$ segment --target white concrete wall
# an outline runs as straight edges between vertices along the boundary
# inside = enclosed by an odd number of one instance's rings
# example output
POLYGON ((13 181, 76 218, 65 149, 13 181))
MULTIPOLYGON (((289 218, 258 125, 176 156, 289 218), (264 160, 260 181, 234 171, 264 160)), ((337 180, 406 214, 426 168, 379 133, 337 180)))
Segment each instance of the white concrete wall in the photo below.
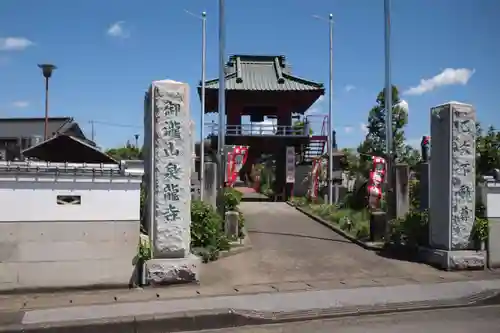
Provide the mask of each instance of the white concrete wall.
POLYGON ((0 290, 44 288, 86 287, 96 285, 128 285, 134 271, 133 260, 137 252, 139 233, 139 220, 134 221, 60 221, 46 222, 42 221, 30 222, 0 222, 0 290))
POLYGON ((65 173, 60 175, 49 172, 40 172, 35 175, 20 172, 6 171, 0 167, 0 202, 2 203, 0 213, 0 290, 49 288, 85 287, 101 285, 129 285, 134 273, 134 259, 137 253, 140 224, 140 175, 128 176, 122 174, 90 176, 84 173, 72 175, 65 173), (78 205, 62 205, 57 203, 57 195, 79 195, 82 203, 78 205))

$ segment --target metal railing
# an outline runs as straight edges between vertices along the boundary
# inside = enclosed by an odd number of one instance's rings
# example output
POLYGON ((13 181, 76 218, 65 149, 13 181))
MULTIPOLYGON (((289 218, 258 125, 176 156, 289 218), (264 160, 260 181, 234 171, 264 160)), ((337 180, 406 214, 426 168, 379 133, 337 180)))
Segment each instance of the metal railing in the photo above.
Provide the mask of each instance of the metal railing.
MULTIPOLYGON (((233 125, 226 125, 226 136, 309 136, 309 126, 305 126, 302 128, 295 128, 294 126, 269 124, 261 124, 249 123, 251 124, 233 125)), ((218 124, 212 123, 206 125, 209 130, 212 134, 217 135, 219 130, 218 124)))

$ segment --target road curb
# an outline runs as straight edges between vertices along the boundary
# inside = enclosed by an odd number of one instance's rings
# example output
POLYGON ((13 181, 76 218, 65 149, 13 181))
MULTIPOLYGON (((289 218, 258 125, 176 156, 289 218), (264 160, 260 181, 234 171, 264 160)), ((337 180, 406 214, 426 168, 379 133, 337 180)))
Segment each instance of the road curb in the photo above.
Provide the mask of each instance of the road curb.
POLYGON ((325 220, 291 203, 287 202, 287 204, 294 208, 305 215, 317 222, 323 225, 345 238, 361 247, 368 250, 375 251, 379 251, 383 250, 383 248, 376 246, 371 245, 359 240, 353 236, 349 234, 325 220))
POLYGON ((0 327, 0 333, 61 333, 65 332, 84 333, 104 331, 108 333, 149 333, 195 331, 205 329, 217 329, 246 326, 295 322, 309 320, 328 319, 366 315, 384 314, 428 310, 448 309, 471 306, 489 305, 488 300, 494 298, 498 298, 499 292, 494 290, 474 294, 468 297, 444 301, 432 301, 397 303, 322 309, 313 309, 305 311, 287 312, 272 312, 242 311, 231 309, 222 309, 206 311, 188 312, 131 317, 115 318, 87 321, 82 321, 58 323, 47 323, 32 325, 24 325, 20 324, 0 327))

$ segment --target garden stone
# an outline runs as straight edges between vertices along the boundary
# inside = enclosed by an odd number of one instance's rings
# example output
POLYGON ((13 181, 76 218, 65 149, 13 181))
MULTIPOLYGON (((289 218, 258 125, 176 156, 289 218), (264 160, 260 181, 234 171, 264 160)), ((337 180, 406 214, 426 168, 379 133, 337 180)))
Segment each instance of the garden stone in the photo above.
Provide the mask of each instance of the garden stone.
POLYGON ((191 196, 192 149, 191 130, 192 126, 189 113, 189 88, 188 84, 167 80, 153 82, 145 97, 145 158, 147 162, 146 179, 148 200, 146 204, 148 208, 147 222, 150 226, 150 234, 153 251, 153 259, 146 261, 147 276, 152 284, 157 285, 198 280, 198 269, 201 261, 190 252, 191 196))
POLYGON ((408 164, 397 164, 395 167, 395 175, 396 173, 395 182, 396 212, 396 218, 401 218, 405 216, 409 211, 410 207, 409 186, 409 180, 410 170, 408 164))
POLYGON ((471 242, 471 233, 475 219, 475 156, 476 114, 473 106, 455 102, 450 102, 431 109, 431 151, 432 155, 430 176, 431 182, 430 206, 429 241, 431 249, 423 252, 427 261, 448 270, 480 268, 485 266, 485 253, 473 250, 473 242, 471 242))
POLYGON ((386 213, 382 211, 379 211, 370 213, 370 242, 375 242, 383 240, 387 233, 387 224, 386 213))
POLYGON ((235 211, 229 211, 225 213, 225 233, 227 237, 232 238, 237 238, 239 234, 239 212, 235 211))
POLYGON ((419 165, 420 189, 420 204, 419 208, 421 212, 422 211, 429 209, 430 205, 430 162, 424 162, 419 165))

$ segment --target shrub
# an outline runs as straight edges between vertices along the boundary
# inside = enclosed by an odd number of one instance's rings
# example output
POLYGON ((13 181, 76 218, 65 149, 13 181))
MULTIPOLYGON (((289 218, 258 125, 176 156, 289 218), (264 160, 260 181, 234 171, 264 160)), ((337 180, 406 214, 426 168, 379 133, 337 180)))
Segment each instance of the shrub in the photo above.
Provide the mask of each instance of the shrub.
POLYGON ((140 236, 138 247, 138 251, 137 258, 143 262, 144 262, 152 258, 152 249, 150 240, 148 235, 141 233, 140 236))
POLYGON ((246 236, 245 235, 243 231, 243 230, 245 226, 245 220, 244 216, 242 212, 239 212, 238 225, 238 238, 242 239, 246 236))
POLYGON ((471 235, 473 240, 478 241, 485 241, 488 239, 489 233, 489 222, 486 218, 476 217, 475 222, 473 226, 471 235))
POLYGON ((223 201, 224 199, 224 207, 225 211, 235 211, 240 203, 242 199, 243 194, 233 188, 224 188, 223 201))
POLYGON ((308 203, 308 199, 305 197, 292 197, 291 199, 290 197, 290 202, 294 205, 299 207, 306 206, 308 203))
POLYGON ((402 218, 390 222, 390 240, 395 243, 412 247, 421 246, 428 246, 429 230, 429 218, 427 210, 422 212, 416 210, 412 210, 402 218))
POLYGON ((217 259, 220 251, 228 250, 230 246, 229 241, 223 232, 223 218, 214 210, 212 206, 199 200, 193 200, 191 203, 191 247, 193 248, 193 252, 201 256, 204 262, 212 261, 217 259))
POLYGON ((409 182, 409 190, 410 204, 413 209, 418 209, 420 206, 420 181, 415 179, 409 182))

